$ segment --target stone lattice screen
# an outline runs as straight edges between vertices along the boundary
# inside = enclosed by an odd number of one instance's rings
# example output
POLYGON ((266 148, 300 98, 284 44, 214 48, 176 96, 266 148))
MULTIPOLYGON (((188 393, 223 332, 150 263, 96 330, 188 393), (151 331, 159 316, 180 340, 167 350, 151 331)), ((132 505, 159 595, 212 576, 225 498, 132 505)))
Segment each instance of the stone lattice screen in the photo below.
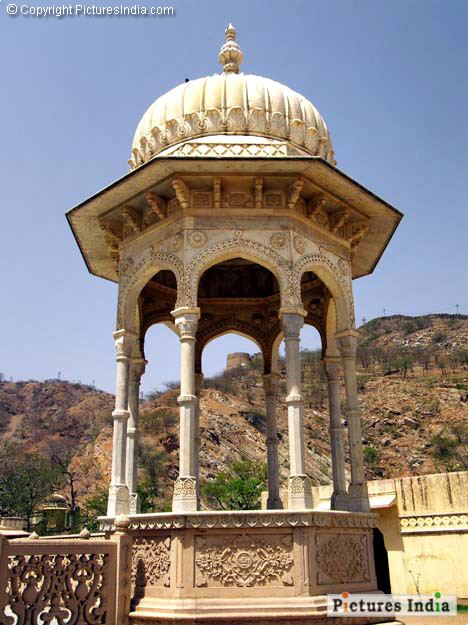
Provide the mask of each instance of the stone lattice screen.
MULTIPOLYGON (((110 540, 9 540, 0 537, 0 625, 114 625, 117 617, 116 592, 117 576, 121 542, 110 540)), ((124 568, 128 564, 120 559, 124 568)))

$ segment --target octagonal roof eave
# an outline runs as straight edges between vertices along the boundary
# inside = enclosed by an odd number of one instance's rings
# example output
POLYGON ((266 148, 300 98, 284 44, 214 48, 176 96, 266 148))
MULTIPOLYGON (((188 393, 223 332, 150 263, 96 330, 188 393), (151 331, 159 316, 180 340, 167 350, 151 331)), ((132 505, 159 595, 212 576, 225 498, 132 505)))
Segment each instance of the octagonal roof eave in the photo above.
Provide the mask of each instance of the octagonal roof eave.
POLYGON ((370 267, 353 273, 353 280, 373 272, 404 214, 320 156, 252 157, 213 157, 157 156, 124 175, 66 212, 66 217, 89 272, 94 275, 116 282, 118 278, 110 258, 104 250, 107 261, 96 262, 87 244, 89 227, 83 222, 95 219, 95 226, 98 231, 98 218, 117 207, 131 201, 136 196, 150 189, 160 182, 175 174, 183 176, 194 172, 197 168, 197 164, 203 163, 203 173, 208 175, 221 174, 225 171, 233 174, 232 163, 236 164, 235 173, 244 174, 252 174, 253 165, 257 164, 256 173, 267 175, 277 173, 309 177, 314 183, 318 181, 325 193, 332 193, 345 203, 362 211, 359 205, 363 203, 375 214, 383 213, 389 222, 386 233, 370 267))

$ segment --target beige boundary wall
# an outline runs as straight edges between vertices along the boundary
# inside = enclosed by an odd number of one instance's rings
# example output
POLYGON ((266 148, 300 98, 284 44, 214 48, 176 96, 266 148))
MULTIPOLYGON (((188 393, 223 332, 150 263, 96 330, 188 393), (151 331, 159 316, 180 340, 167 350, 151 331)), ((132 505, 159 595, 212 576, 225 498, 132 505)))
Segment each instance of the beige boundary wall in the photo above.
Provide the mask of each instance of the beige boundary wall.
MULTIPOLYGON (((389 561, 392 593, 433 593, 437 591, 456 594, 459 599, 468 599, 468 472, 447 473, 373 481, 368 483, 372 511, 379 513, 378 527, 383 533, 389 561)), ((325 510, 329 505, 331 486, 314 488, 315 508, 325 510)))

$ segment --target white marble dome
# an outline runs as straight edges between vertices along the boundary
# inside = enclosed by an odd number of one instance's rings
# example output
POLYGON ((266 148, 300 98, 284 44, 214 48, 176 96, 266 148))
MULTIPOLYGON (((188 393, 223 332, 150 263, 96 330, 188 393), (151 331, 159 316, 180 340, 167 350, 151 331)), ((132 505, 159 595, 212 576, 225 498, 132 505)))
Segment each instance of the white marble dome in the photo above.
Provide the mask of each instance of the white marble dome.
POLYGON ((300 94, 273 80, 258 76, 239 73, 239 66, 243 59, 243 55, 235 39, 235 29, 230 25, 226 31, 226 42, 221 48, 219 59, 224 68, 223 73, 185 82, 158 98, 148 109, 140 120, 133 140, 130 164, 133 169, 162 153, 168 153, 168 148, 204 137, 230 136, 230 143, 237 136, 240 144, 251 143, 254 136, 269 139, 274 143, 283 142, 293 147, 298 154, 320 156, 335 166, 332 141, 324 120, 312 103, 300 94))

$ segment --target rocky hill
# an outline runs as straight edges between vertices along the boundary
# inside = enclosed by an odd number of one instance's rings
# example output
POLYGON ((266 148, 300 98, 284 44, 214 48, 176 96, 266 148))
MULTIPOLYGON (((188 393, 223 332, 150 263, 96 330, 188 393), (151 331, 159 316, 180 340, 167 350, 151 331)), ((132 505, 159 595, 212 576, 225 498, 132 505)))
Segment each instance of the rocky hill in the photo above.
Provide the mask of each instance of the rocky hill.
MULTIPOLYGON (((468 316, 433 316, 420 318, 392 317, 373 320, 361 327, 359 385, 363 414, 363 438, 368 478, 411 475, 468 468, 468 316)), ((67 450, 66 458, 75 477, 79 502, 103 490, 109 479, 112 437, 111 424, 113 396, 90 387, 57 380, 43 382, 1 382, 0 387, 0 445, 10 441, 20 443, 25 450, 46 453, 52 449, 67 450)), ((246 458, 263 462, 266 456, 264 402, 258 358, 253 357, 250 367, 228 371, 206 381, 201 398, 201 471, 203 479, 210 479, 235 459, 246 458)), ((163 393, 155 393, 142 404, 140 422, 140 482, 150 479, 157 483, 155 499, 159 510, 167 506, 171 490, 171 483, 177 474, 178 434, 177 388, 163 393)), ((318 352, 304 352, 305 429, 307 450, 307 470, 316 483, 327 483, 331 478, 326 389, 318 352)), ((288 476, 287 414, 284 402, 285 384, 283 371, 278 405, 279 451, 282 480, 288 476)))

